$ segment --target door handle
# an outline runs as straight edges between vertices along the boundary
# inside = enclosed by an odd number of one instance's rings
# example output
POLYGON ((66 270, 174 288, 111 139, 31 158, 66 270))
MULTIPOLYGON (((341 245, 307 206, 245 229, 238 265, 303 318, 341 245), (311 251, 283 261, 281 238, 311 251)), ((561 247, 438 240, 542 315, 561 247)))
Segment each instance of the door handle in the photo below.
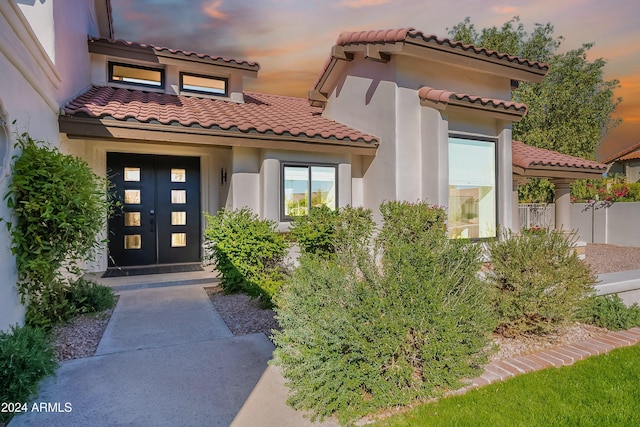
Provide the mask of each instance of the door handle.
POLYGON ((155 220, 154 218, 155 212, 154 210, 150 210, 150 231, 153 232, 155 231, 155 220))

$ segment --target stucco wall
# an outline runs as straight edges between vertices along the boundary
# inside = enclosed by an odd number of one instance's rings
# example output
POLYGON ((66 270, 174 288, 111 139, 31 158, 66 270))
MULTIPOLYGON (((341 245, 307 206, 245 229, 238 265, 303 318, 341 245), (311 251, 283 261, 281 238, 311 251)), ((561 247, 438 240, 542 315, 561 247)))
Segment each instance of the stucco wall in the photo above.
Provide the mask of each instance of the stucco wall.
POLYGON ((500 201, 497 215, 500 223, 510 227, 512 222, 511 187, 511 122, 476 114, 448 113, 426 106, 421 106, 417 91, 424 86, 503 99, 510 99, 510 81, 506 78, 449 65, 407 56, 393 55, 387 64, 364 59, 357 53, 355 59, 337 67, 342 73, 329 97, 323 115, 379 137, 380 145, 375 158, 365 159, 353 169, 363 178, 353 183, 362 186, 362 204, 376 212, 380 203, 386 200, 426 200, 433 204, 448 205, 448 135, 450 131, 498 138, 498 196, 500 201))
MULTIPOLYGON (((0 89, 0 102, 3 119, 8 125, 9 137, 3 150, 4 158, 0 160, 0 195, 5 196, 10 179, 9 159, 16 153, 13 147, 17 133, 28 132, 33 138, 45 140, 57 144, 58 137, 57 116, 57 105, 55 101, 55 92, 60 83, 60 78, 51 60, 16 3, 10 2, 0 2, 0 74, 2 78, 2 85, 0 89)), ((23 322, 24 309, 20 304, 16 289, 17 272, 14 258, 10 251, 11 244, 10 237, 4 224, 0 228, 0 316, 0 330, 6 330, 11 325, 23 322)), ((11 213, 3 199, 0 203, 0 218, 11 222, 11 213)))
MULTIPOLYGON (((396 155, 397 125, 396 117, 404 114, 405 110, 398 103, 395 79, 395 58, 388 63, 380 63, 371 61, 355 60, 349 64, 349 73, 342 75, 330 97, 323 114, 324 116, 380 137, 380 144, 375 158, 364 159, 362 163, 362 205, 373 210, 376 215, 381 201, 397 199, 396 155)), ((420 134, 416 132, 413 134, 403 133, 403 141, 414 146, 419 145, 420 134)))
POLYGON ((605 243, 614 245, 640 247, 640 229, 637 225, 640 217, 640 202, 619 202, 607 207, 597 204, 595 209, 591 209, 588 205, 581 203, 571 204, 571 214, 572 228, 577 231, 580 240, 590 243, 605 243))
POLYGON ((287 231, 289 222, 281 220, 282 164, 287 162, 305 164, 327 164, 336 166, 338 175, 337 187, 338 199, 338 206, 341 207, 353 204, 352 197, 352 175, 351 156, 342 154, 316 153, 234 147, 232 151, 232 168, 230 180, 231 184, 225 206, 230 209, 249 207, 261 217, 275 221, 281 231, 287 231))

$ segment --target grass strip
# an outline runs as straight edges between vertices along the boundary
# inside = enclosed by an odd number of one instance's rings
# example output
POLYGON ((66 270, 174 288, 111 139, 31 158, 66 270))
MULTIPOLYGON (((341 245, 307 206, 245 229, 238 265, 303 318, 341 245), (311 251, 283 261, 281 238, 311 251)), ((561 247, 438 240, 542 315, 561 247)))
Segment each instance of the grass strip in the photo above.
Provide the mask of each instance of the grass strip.
POLYGON ((434 403, 421 405, 406 413, 395 416, 375 424, 379 427, 420 426, 620 426, 640 426, 640 345, 611 351, 607 354, 589 358, 567 367, 547 369, 513 378, 506 381, 470 391, 463 395, 446 398, 434 403))

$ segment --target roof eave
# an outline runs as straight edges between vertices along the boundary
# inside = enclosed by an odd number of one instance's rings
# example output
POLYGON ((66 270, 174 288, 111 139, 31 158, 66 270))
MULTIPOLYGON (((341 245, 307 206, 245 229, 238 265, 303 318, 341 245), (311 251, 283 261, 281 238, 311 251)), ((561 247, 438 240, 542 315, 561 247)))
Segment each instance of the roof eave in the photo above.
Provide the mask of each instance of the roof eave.
POLYGON ((607 170, 599 169, 591 169, 567 166, 557 166, 531 165, 525 168, 525 167, 513 164, 513 174, 523 177, 536 178, 576 179, 589 179, 600 178, 607 170))
POLYGON ((259 64, 242 64, 231 61, 217 60, 210 58, 193 55, 187 55, 177 52, 173 53, 168 50, 158 50, 148 45, 129 45, 121 41, 110 42, 106 40, 89 38, 88 43, 88 49, 90 53, 105 55, 167 65, 174 65, 177 63, 186 63, 209 65, 231 69, 236 74, 240 74, 256 78, 259 70, 259 64))
POLYGON ((429 100, 430 99, 421 98, 420 100, 421 106, 428 106, 440 110, 450 112, 473 113, 481 113, 498 119, 516 122, 520 122, 525 114, 526 116, 527 108, 522 108, 517 109, 511 108, 497 107, 489 104, 483 105, 479 102, 473 102, 455 99, 456 98, 450 99, 446 102, 441 102, 429 100))
POLYGON ((124 121, 108 118, 81 117, 62 115, 59 119, 60 132, 65 133, 72 139, 121 139, 152 142, 166 142, 184 144, 232 146, 294 150, 312 152, 337 152, 362 155, 375 155, 378 145, 378 141, 369 143, 364 141, 341 140, 333 138, 311 137, 296 135, 268 133, 261 133, 253 131, 247 132, 236 130, 230 130, 149 123, 134 121, 124 121))
MULTIPOLYGON (((540 83, 548 73, 548 69, 543 69, 507 60, 479 54, 419 39, 407 38, 406 40, 386 43, 359 43, 333 46, 331 56, 310 92, 317 92, 326 95, 330 90, 325 86, 332 72, 339 63, 352 61, 356 53, 362 54, 365 59, 386 62, 394 55, 406 55, 446 63, 455 63, 462 67, 499 75, 512 80, 525 81, 540 83)), ((318 101, 310 98, 311 105, 318 106, 323 106, 325 101, 318 101)))

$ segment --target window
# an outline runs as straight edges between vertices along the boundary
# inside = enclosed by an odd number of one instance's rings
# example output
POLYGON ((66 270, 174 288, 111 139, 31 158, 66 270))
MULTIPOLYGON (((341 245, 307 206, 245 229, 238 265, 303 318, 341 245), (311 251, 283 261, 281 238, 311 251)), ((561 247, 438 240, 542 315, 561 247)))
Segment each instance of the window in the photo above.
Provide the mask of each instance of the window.
POLYGON ((213 77, 209 76, 192 74, 181 72, 180 75, 180 91, 214 95, 227 96, 227 90, 228 80, 224 78, 213 77))
POLYGON ((336 193, 337 171, 335 166, 313 165, 283 165, 283 205, 282 209, 283 217, 289 219, 295 216, 308 215, 309 206, 315 207, 326 206, 335 209, 337 200, 336 193))
POLYGON ((109 62, 109 81, 112 82, 155 88, 164 88, 164 70, 128 64, 109 62))
POLYGON ((495 237, 497 225, 496 218, 496 155, 495 140, 478 140, 459 137, 449 137, 449 200, 448 211, 449 233, 450 237, 475 239, 495 237))

